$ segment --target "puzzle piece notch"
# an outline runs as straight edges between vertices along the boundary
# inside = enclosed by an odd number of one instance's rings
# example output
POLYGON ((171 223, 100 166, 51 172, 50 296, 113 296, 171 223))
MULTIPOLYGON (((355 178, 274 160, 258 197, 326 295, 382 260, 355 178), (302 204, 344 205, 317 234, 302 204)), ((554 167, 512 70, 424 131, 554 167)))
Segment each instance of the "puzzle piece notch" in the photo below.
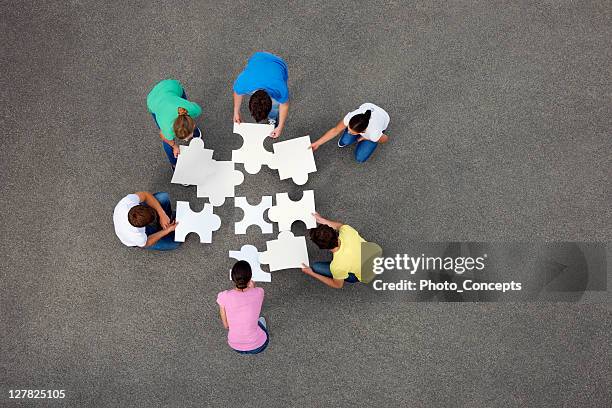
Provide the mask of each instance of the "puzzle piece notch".
POLYGON ((225 201, 225 197, 235 197, 235 186, 240 185, 244 180, 244 174, 240 171, 235 169, 235 164, 231 161, 219 161, 213 160, 213 171, 205 182, 197 185, 196 197, 208 197, 210 202, 214 206, 221 206, 225 201))
POLYGON ((175 230, 175 242, 184 242, 186 237, 189 233, 194 232, 198 235, 201 243, 212 243, 212 232, 218 230, 221 224, 221 220, 219 216, 213 213, 213 206, 207 202, 201 212, 194 212, 191 210, 190 203, 185 201, 177 201, 176 206, 176 216, 177 226, 175 230))
POLYGON ((308 229, 316 227, 316 221, 313 215, 316 211, 315 209, 314 190, 305 190, 300 201, 294 201, 290 199, 287 193, 276 193, 276 205, 271 207, 268 211, 268 218, 277 223, 279 227, 279 231, 290 231, 293 221, 302 220, 308 229))
POLYGON ((265 124, 243 123, 234 123, 234 127, 233 132, 240 135, 243 139, 243 145, 237 150, 232 150, 232 161, 236 163, 242 163, 247 173, 252 174, 256 174, 261 170, 261 166, 265 164, 272 169, 275 169, 275 158, 274 153, 270 152, 264 148, 264 141, 274 129, 274 125, 265 124))
POLYGON ((273 224, 267 222, 264 218, 264 212, 272 206, 272 196, 263 196, 259 204, 254 206, 250 205, 246 197, 235 197, 235 207, 243 209, 244 217, 240 222, 235 222, 235 234, 245 234, 250 225, 257 225, 260 227, 262 234, 268 234, 273 232, 273 224))
POLYGON ((212 158, 213 154, 213 150, 205 149, 202 138, 193 138, 188 146, 181 145, 179 154, 171 182, 175 184, 181 184, 196 185, 206 181, 212 172, 212 168, 214 160, 212 158))
POLYGON ((311 144, 310 136, 305 136, 275 143, 273 146, 275 167, 279 173, 280 180, 291 178, 296 185, 304 185, 308 180, 308 174, 317 171, 316 165, 312 149, 310 148, 311 144))
POLYGON ((274 271, 293 268, 301 268, 302 264, 309 265, 308 255, 305 237, 301 236, 295 237, 291 231, 281 231, 276 240, 266 241, 267 251, 260 253, 259 259, 260 263, 269 265, 270 271, 274 271))
MULTIPOLYGON (((229 251, 229 257, 238 260, 242 260, 246 261, 250 264, 252 271, 252 280, 259 282, 271 282, 271 273, 266 272, 261 269, 259 258, 260 254, 256 247, 251 245, 243 245, 239 251, 229 251)), ((230 281, 231 279, 231 269, 230 271, 230 281)))

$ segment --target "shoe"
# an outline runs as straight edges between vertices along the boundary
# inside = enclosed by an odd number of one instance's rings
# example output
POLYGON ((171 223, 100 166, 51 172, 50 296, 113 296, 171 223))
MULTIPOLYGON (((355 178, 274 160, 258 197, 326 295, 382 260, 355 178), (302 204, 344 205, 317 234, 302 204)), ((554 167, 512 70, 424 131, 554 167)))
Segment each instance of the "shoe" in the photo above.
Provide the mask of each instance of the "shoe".
POLYGON ((342 145, 340 142, 340 138, 338 141, 338 147, 341 148, 348 146, 350 144, 342 145))
POLYGON ((269 335, 269 328, 266 320, 262 315, 260 318, 259 316, 258 322, 262 323, 269 335))

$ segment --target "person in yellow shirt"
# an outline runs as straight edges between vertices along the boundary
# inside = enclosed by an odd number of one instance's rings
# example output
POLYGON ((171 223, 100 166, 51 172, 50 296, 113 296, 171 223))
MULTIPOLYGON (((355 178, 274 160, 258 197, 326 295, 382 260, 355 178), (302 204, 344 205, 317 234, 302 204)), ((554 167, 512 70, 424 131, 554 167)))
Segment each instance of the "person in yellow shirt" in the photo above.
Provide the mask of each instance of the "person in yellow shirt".
POLYGON ((342 288, 345 282, 353 283, 361 281, 361 243, 366 242, 355 229, 348 225, 326 219, 315 213, 314 215, 318 224, 316 228, 311 229, 309 233, 311 240, 321 249, 326 249, 333 253, 333 260, 330 262, 315 262, 311 267, 303 264, 302 271, 333 288, 342 288))

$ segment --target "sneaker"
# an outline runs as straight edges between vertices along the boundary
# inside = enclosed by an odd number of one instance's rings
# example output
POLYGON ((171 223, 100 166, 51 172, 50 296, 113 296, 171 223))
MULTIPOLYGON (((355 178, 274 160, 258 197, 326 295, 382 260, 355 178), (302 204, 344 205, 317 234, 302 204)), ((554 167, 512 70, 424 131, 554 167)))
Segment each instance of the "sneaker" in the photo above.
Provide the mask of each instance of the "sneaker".
POLYGON ((340 143, 341 139, 341 137, 338 141, 338 147, 342 148, 347 146, 350 144, 343 145, 340 143))
POLYGON ((258 322, 259 322, 265 327, 268 332, 269 330, 266 320, 262 315, 260 318, 259 316, 258 322))

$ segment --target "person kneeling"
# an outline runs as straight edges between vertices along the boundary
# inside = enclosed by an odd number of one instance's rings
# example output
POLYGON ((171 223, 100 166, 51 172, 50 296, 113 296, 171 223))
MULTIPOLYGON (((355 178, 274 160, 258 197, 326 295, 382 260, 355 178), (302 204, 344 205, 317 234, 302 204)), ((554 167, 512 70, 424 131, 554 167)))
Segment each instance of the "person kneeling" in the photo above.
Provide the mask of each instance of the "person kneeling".
POLYGON ((345 282, 353 283, 362 281, 361 271, 362 267, 361 252, 361 243, 366 242, 355 229, 348 225, 326 219, 315 213, 314 215, 316 220, 319 225, 309 231, 310 238, 319 248, 329 250, 333 255, 333 260, 330 262, 315 262, 311 267, 303 264, 302 271, 331 287, 339 289, 343 287, 345 282))
POLYGON ((219 305, 221 319, 224 326, 228 331, 228 343, 232 349, 241 354, 258 354, 267 348, 269 341, 268 331, 266 321, 260 314, 264 296, 263 288, 256 287, 251 279, 252 271, 249 263, 245 261, 237 261, 231 271, 231 278, 235 285, 234 289, 223 291, 218 294, 217 301, 219 305))
POLYGON ((137 192, 128 195, 118 202, 114 210, 113 219, 116 234, 124 245, 132 247, 139 247, 156 250, 172 250, 178 248, 181 243, 174 241, 174 232, 177 225, 176 221, 170 220, 173 218, 170 199, 168 193, 160 192, 153 194, 146 192, 137 192))

